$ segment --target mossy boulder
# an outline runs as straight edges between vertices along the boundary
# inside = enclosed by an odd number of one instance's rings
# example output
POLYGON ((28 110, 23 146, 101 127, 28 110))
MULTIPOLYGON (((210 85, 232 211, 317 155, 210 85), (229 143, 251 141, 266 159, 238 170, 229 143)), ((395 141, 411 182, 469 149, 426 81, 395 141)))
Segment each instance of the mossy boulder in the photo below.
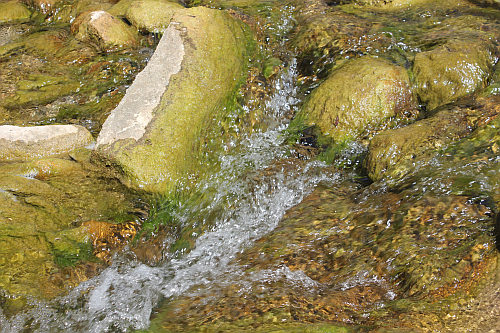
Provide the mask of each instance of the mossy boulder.
POLYGON ((242 22, 230 17, 228 13, 201 7, 177 11, 147 66, 137 77, 118 106, 107 119, 97 140, 94 157, 94 162, 109 165, 123 182, 131 187, 157 193, 165 194, 177 186, 183 186, 201 176, 210 168, 209 154, 220 147, 210 143, 220 135, 220 122, 228 113, 237 89, 245 79, 247 53, 253 39, 242 22))
POLYGON ((0 23, 16 21, 21 20, 25 20, 29 19, 31 15, 31 11, 23 4, 15 0, 11 1, 0 3, 0 23))
POLYGON ((138 45, 138 36, 137 31, 123 22, 123 21, 117 18, 105 11, 94 11, 92 12, 86 12, 80 15, 72 24, 71 29, 75 36, 78 40, 92 44, 102 51, 110 51, 120 49, 133 47, 138 45))
POLYGON ((61 154, 86 145, 90 144, 93 139, 91 133, 83 127, 75 125, 53 125, 41 126, 21 127, 8 125, 0 126, 0 161, 16 161, 31 160, 52 155, 61 154))
MULTIPOLYGON (((126 17, 129 7, 136 3, 138 1, 136 0, 121 0, 117 3, 111 8, 107 11, 111 14, 118 17, 126 17)), ((174 0, 170 1, 166 0, 146 0, 147 3, 157 2, 161 4, 165 4, 165 3, 169 2, 175 5, 175 4, 179 4, 179 2, 174 0)), ((141 3, 144 0, 140 0, 141 3)))
POLYGON ((500 111, 498 104, 500 100, 499 96, 491 98, 483 98, 471 104, 459 105, 452 105, 443 109, 430 117, 405 127, 383 131, 370 140, 368 153, 364 161, 369 176, 374 182, 385 176, 395 179, 403 177, 413 166, 415 159, 429 150, 443 150, 451 143, 469 134, 478 126, 492 120, 500 111))
POLYGON ((428 110, 432 110, 440 106, 460 99, 486 87, 488 79, 492 71, 495 59, 490 45, 481 42, 475 43, 469 40, 465 41, 457 40, 450 40, 445 44, 437 47, 429 51, 418 53, 415 57, 412 69, 415 81, 415 89, 418 96, 421 101, 426 104, 428 110))
POLYGON ((292 123, 292 126, 303 127, 316 126, 320 143, 331 140, 340 144, 357 138, 370 127, 376 126, 386 119, 401 113, 414 111, 415 104, 410 86, 409 76, 403 67, 397 66, 384 59, 366 56, 348 62, 332 72, 326 80, 312 92, 302 109, 292 123))
POLYGON ((86 261, 92 258, 91 230, 85 226, 79 226, 82 222, 95 219, 124 219, 133 207, 131 203, 134 197, 120 184, 115 180, 103 179, 101 174, 84 170, 80 164, 69 160, 50 158, 27 163, 8 164, 0 167, 0 288, 12 297, 21 295, 48 298, 63 294, 66 288, 90 277, 91 271, 85 271, 86 261), (83 271, 61 273, 68 267, 83 271))
POLYGON ((144 1, 138 1, 131 4, 126 11, 126 17, 132 25, 134 25, 138 30, 156 33, 163 32, 169 25, 171 19, 177 10, 185 8, 183 6, 177 3, 165 1, 146 0, 144 1))

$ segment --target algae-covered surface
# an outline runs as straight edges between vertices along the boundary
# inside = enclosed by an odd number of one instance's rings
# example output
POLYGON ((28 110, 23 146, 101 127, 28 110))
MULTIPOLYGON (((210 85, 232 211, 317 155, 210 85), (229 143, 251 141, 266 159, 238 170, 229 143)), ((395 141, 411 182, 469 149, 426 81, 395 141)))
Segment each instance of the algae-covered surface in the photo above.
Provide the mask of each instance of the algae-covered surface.
POLYGON ((88 128, 96 137, 107 115, 118 103, 125 92, 126 86, 130 84, 137 73, 144 67, 154 48, 153 40, 144 35, 141 40, 141 46, 117 52, 102 54, 94 46, 78 41, 70 31, 69 23, 47 23, 36 26, 33 21, 18 23, 11 23, 3 28, 8 35, 10 42, 0 47, 1 68, 0 73, 0 124, 25 125, 63 123, 78 124, 88 128))
MULTIPOLYGON (((206 107, 207 100, 215 101, 229 113, 201 119, 201 124, 172 114, 157 128, 148 129, 159 136, 153 148, 162 154, 183 137, 199 135, 206 139, 171 156, 187 164, 191 176, 209 170, 207 177, 184 179, 191 187, 178 196, 148 198, 130 190, 106 170, 89 162, 89 150, 80 150, 68 156, 0 166, 0 329, 9 332, 480 332, 497 331, 500 320, 499 302, 498 209, 500 201, 500 119, 498 115, 498 45, 500 14, 496 1, 284 1, 206 0, 181 2, 192 9, 180 9, 188 24, 196 25, 196 13, 217 12, 214 18, 232 16, 230 29, 251 29, 257 40, 244 68, 228 85, 217 82, 199 62, 187 66, 193 80, 175 76, 170 88, 190 95, 173 106, 178 109, 206 107), (218 88, 233 97, 228 101, 220 98, 218 88), (386 67, 398 74, 388 77, 386 67), (327 154, 331 165, 321 162, 327 154), (162 129, 172 135, 160 136, 162 129), (201 146, 204 156, 196 156, 201 146)), ((117 3, 61 2, 43 14, 33 6, 30 18, 15 20, 0 27, 0 119, 4 124, 79 123, 97 135, 105 119, 151 54, 155 36, 139 35, 139 47, 106 53, 75 39, 69 28, 70 16, 81 8, 110 8, 119 19, 125 17, 132 2, 123 0, 117 3)), ((198 33, 207 38, 207 44, 190 44, 188 33, 186 47, 210 52, 210 38, 220 37, 220 48, 235 48, 235 41, 209 29, 198 33)), ((144 168, 151 172, 164 170, 152 158, 144 168)), ((213 68, 225 68, 227 57, 219 56, 213 68)), ((141 151, 145 161, 152 155, 145 149, 141 151)))
POLYGON ((95 265, 100 261, 92 260, 91 231, 81 224, 90 220, 114 221, 118 222, 136 219, 130 212, 135 210, 134 201, 140 198, 128 192, 116 181, 102 179, 97 173, 84 169, 81 164, 69 159, 52 158, 26 163, 17 163, 7 164, 0 167, 0 200, 1 265, 0 284, 3 291, 14 297, 25 295, 50 298, 66 292, 67 288, 94 275, 89 267, 86 272, 85 265, 95 265), (68 267, 73 268, 74 272, 67 278, 58 276, 68 267))

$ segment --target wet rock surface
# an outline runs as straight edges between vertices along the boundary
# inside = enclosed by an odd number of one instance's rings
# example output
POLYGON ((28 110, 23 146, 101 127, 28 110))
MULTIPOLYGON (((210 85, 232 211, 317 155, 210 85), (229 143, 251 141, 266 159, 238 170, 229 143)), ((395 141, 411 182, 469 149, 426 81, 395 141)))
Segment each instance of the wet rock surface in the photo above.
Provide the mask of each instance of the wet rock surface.
POLYGON ((455 101, 460 98, 471 94, 486 87, 487 81, 492 72, 492 67, 494 63, 494 58, 488 45, 475 45, 465 41, 455 40, 451 40, 445 44, 429 51, 418 53, 415 57, 414 63, 412 69, 415 77, 416 87, 416 92, 420 100, 426 104, 428 110, 432 110, 442 105, 455 101))
POLYGON ((65 159, 52 158, 39 160, 29 163, 16 163, 0 166, 0 226, 1 240, 0 263, 1 267, 0 280, 1 288, 14 299, 27 295, 49 298, 66 293, 68 288, 91 277, 99 266, 99 260, 92 261, 92 230, 80 225, 85 221, 99 219, 119 220, 127 216, 129 211, 134 211, 133 200, 138 198, 124 191, 118 182, 102 178, 73 161, 65 159))
POLYGON ((9 1, 0 4, 0 23, 15 21, 20 20, 28 20, 31 15, 31 11, 23 4, 17 1, 9 1))
POLYGON ((498 97, 479 99, 466 105, 452 105, 440 109, 432 116, 405 127, 384 131, 373 138, 370 142, 367 155, 364 162, 368 174, 374 182, 386 175, 392 179, 400 177, 413 168, 412 161, 429 150, 433 151, 445 149, 450 143, 466 136, 479 126, 492 120, 498 115, 499 111, 497 106, 498 97))
MULTIPOLYGON (((0 318, 11 331, 97 331, 125 331, 148 327, 150 312, 153 332, 199 331, 466 332, 496 331, 498 320, 498 244, 499 162, 498 77, 492 75, 498 54, 499 16, 493 2, 419 1, 309 1, 285 5, 275 1, 256 2, 223 0, 202 2, 213 8, 177 9, 172 22, 179 23, 165 33, 172 43, 185 48, 166 81, 156 80, 162 66, 142 72, 158 82, 159 96, 180 94, 182 102, 171 99, 146 98, 173 111, 173 116, 151 126, 158 114, 138 113, 146 100, 123 106, 145 91, 137 89, 114 111, 126 113, 119 131, 101 130, 100 144, 113 146, 91 164, 88 150, 72 151, 70 157, 0 165, 0 318), (245 164, 239 176, 220 173, 221 179, 209 179, 186 202, 170 196, 149 220, 143 201, 110 175, 135 188, 164 192, 163 179, 179 175, 200 181, 206 169, 218 169, 210 158, 216 147, 226 150, 222 160, 231 172, 245 164), (276 229, 257 234, 258 220, 283 208, 265 201, 274 194, 287 198, 294 195, 280 187, 305 176, 296 170, 310 168, 306 176, 327 174, 331 176, 282 218, 276 229), (205 30, 198 20, 204 15, 232 32, 244 30, 240 18, 256 31, 258 49, 240 94, 229 104, 224 104, 244 78, 245 66, 236 60, 239 70, 215 79, 213 68, 227 67, 230 51, 248 57, 246 46, 237 46, 235 35, 249 45, 256 41, 237 34, 227 37, 211 22, 205 30), (239 161, 238 132, 254 133, 261 141, 244 140, 254 156, 268 149, 284 149, 285 142, 294 141, 285 153, 239 161), (217 47, 232 46, 210 63, 186 63, 187 55, 215 49, 209 42, 213 34, 221 39, 217 47), (310 160, 337 141, 352 141, 339 149, 332 161, 337 168, 355 168, 348 173, 310 160), (55 298, 110 265, 102 276, 78 289, 74 298, 55 298), (293 117, 297 128, 291 140, 273 141, 293 117), (129 115, 146 119, 128 139, 129 115), (230 124, 213 110, 236 107, 230 124), (242 247, 226 257, 217 252, 228 243, 242 247), (51 301, 40 306, 27 302, 24 294, 51 301), (239 214, 254 224, 249 227, 232 221, 239 214), (124 161, 138 151, 140 156, 128 170, 124 161), (232 177, 243 182, 215 189, 232 177), (139 216, 151 227, 141 234, 139 216), (189 256, 195 251, 206 252, 206 257, 189 256), (205 117, 190 112, 204 107, 205 117), (253 204, 247 208, 240 204, 246 198, 253 204), (193 215, 183 215, 183 209, 194 211, 193 215), (155 304, 161 293, 167 298, 155 304), (218 238, 207 246, 208 237, 218 238), (135 175, 141 168, 148 173, 135 175)), ((171 6, 164 1, 75 1, 70 3, 46 0, 29 2, 33 10, 33 24, 15 20, 0 28, 0 122, 10 125, 76 123, 86 127, 97 137, 106 118, 113 122, 121 117, 112 112, 138 72, 151 57, 155 36, 145 32, 164 30, 171 18, 158 22, 151 7, 171 6), (119 43, 101 46, 104 33, 76 40, 82 18, 70 32, 69 23, 83 12, 105 10, 117 20, 128 19, 137 43, 120 50, 119 43), (136 21, 132 10, 149 8, 151 15, 136 21)), ((183 1, 182 5, 195 6, 197 1, 183 1)))
POLYGON ((93 11, 84 13, 77 18, 72 24, 72 30, 78 40, 90 43, 94 45, 101 51, 106 51, 133 47, 138 44, 137 32, 129 27, 122 21, 105 11, 93 11))
POLYGON ((388 118, 401 114, 411 114, 416 112, 416 107, 410 86, 410 81, 405 69, 394 65, 387 61, 367 56, 347 62, 334 71, 323 83, 312 92, 300 113, 296 117, 293 121, 306 127, 315 126, 319 132, 317 136, 331 138, 336 143, 340 144, 351 141, 357 138, 370 127, 375 127, 388 118))

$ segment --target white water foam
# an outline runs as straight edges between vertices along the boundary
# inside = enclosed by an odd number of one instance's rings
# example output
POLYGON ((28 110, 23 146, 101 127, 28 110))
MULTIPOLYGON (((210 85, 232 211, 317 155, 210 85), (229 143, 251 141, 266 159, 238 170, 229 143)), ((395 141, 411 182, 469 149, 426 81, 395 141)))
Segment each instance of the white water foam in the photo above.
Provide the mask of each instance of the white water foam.
MULTIPOLYGON (((153 309, 161 298, 169 298, 184 294, 194 286, 209 285, 216 281, 231 279, 228 274, 236 278, 242 274, 236 266, 231 265, 231 260, 254 240, 272 231, 288 209, 299 203, 321 181, 334 181, 338 175, 320 172, 324 165, 319 162, 311 162, 304 166, 286 171, 277 167, 271 172, 263 172, 276 158, 283 157, 287 151, 280 135, 284 126, 279 124, 283 109, 297 102, 293 85, 296 75, 293 63, 290 70, 283 74, 277 94, 273 95, 268 107, 269 116, 276 118, 277 127, 263 133, 256 133, 241 142, 235 151, 239 152, 222 158, 220 171, 201 185, 199 189, 214 192, 209 197, 210 202, 200 209, 208 210, 230 206, 212 223, 213 227, 198 238, 193 249, 185 255, 156 267, 151 267, 137 261, 132 254, 125 252, 115 257, 112 265, 94 278, 79 285, 66 296, 49 303, 33 302, 34 308, 8 320, 0 313, 1 333, 24 332, 26 328, 33 332, 126 332, 136 329, 147 329, 153 309)), ((311 288, 311 281, 307 277, 283 268, 282 272, 262 272, 261 274, 276 274, 311 288)), ((183 223, 192 223, 189 218, 196 215, 185 214, 183 223)))

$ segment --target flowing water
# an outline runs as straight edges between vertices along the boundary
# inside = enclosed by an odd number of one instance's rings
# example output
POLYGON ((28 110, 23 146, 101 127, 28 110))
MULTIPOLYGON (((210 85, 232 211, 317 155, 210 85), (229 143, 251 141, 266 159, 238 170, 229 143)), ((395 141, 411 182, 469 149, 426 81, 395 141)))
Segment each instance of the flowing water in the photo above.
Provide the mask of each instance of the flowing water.
MULTIPOLYGON (((185 209, 178 208, 176 222, 182 224, 203 223, 203 216, 209 216, 212 211, 221 211, 221 206, 227 209, 211 223, 210 229, 197 238, 193 249, 187 253, 153 268, 136 260, 131 253, 124 252, 117 255, 112 264, 98 276, 76 287, 69 295, 47 303, 34 302, 31 310, 20 314, 9 320, 3 319, 3 332, 22 332, 28 328, 36 332, 95 332, 124 331, 147 328, 152 311, 161 299, 181 295, 196 285, 209 285, 214 281, 237 279, 242 275, 241 269, 230 266, 231 260, 253 241, 273 230, 288 209, 299 203, 320 182, 335 182, 339 177, 338 173, 329 171, 322 162, 313 161, 285 167, 276 167, 264 177, 260 174, 278 159, 288 156, 289 148, 284 144, 282 134, 286 127, 286 120, 282 117, 299 102, 295 85, 296 75, 296 65, 294 60, 277 82, 276 92, 267 103, 266 118, 271 125, 267 131, 252 134, 234 145, 232 154, 221 156, 220 170, 199 186, 199 192, 210 193, 196 206, 185 209)), ((285 271, 268 274, 285 274, 293 282, 306 286, 312 283, 305 275, 285 271)))
MULTIPOLYGON (((337 155, 334 167, 315 159, 298 159, 287 141, 289 118, 296 113, 311 87, 315 87, 338 60, 329 54, 315 55, 294 54, 286 37, 296 23, 293 6, 287 4, 273 10, 273 2, 265 1, 254 8, 245 1, 221 1, 221 8, 240 7, 269 21, 261 34, 274 40, 270 45, 285 64, 274 78, 261 105, 260 126, 224 143, 225 151, 218 156, 217 170, 209 177, 197 184, 190 198, 157 209, 168 212, 169 224, 181 227, 181 237, 166 237, 164 243, 174 249, 157 265, 146 265, 129 247, 115 254, 111 265, 90 280, 81 283, 64 296, 48 301, 29 299, 25 310, 8 317, 0 311, 1 333, 34 332, 130 332, 136 330, 148 330, 155 317, 197 317, 189 312, 221 304, 233 287, 238 298, 267 300, 268 295, 279 294, 277 308, 299 307, 309 313, 277 314, 268 318, 272 322, 296 320, 307 323, 324 322, 335 317, 337 322, 348 324, 383 323, 386 318, 410 322, 426 311, 438 313, 436 321, 462 314, 456 303, 472 311, 471 300, 463 296, 463 304, 452 298, 453 304, 440 301, 461 287, 469 289, 464 275, 474 282, 493 265, 496 251, 492 236, 497 210, 493 202, 500 196, 495 189, 498 159, 494 156, 499 146, 490 138, 466 152, 460 143, 444 147, 440 153, 415 161, 416 169, 430 170, 424 174, 417 170, 393 184, 389 178, 373 184, 350 166, 360 166, 357 158, 367 152, 366 142, 351 142, 337 155), (195 310, 169 310, 169 304, 188 299, 198 302, 195 310), (316 209, 317 218, 302 220, 293 216, 308 215, 308 206, 316 209), (271 265, 266 255, 284 260, 271 265), (327 271, 326 278, 313 278, 320 271, 327 271), (412 222, 411 214, 422 216, 422 221, 412 222), (462 187, 458 174, 469 177, 462 187), (475 171, 482 166, 490 178, 475 171), (430 294, 431 301, 418 302, 430 294), (438 227, 427 222, 439 220, 438 227), (450 267, 449 272, 441 273, 443 267, 450 267)), ((386 52, 395 63, 408 67, 409 55, 429 48, 424 39, 432 37, 433 30, 423 37, 410 29, 409 37, 398 30, 406 19, 418 17, 412 27, 427 24, 425 15, 412 8, 396 19, 390 14, 373 19, 376 14, 352 6, 345 11, 359 14, 360 20, 372 20, 375 28, 361 39, 352 35, 338 56, 347 59, 356 54, 386 52)), ((493 124, 483 131, 496 139, 498 123, 493 124)), ((491 28, 484 18, 494 14, 483 14, 478 20, 486 32, 491 28)), ((102 60, 96 68, 109 70, 114 61, 102 60)), ((318 13, 329 8, 322 2, 311 1, 311 9, 320 2, 318 13)), ((135 63, 126 55, 119 55, 118 63, 135 63)), ((443 17, 458 15, 456 11, 445 10, 443 17)), ((255 111, 249 103, 241 108, 248 113, 255 111)), ((470 142, 483 142, 481 131, 470 142)), ((111 98, 114 94, 99 92, 99 98, 111 98)), ((89 127, 95 131, 100 127, 93 122, 89 127)), ((471 17, 482 11, 473 7, 471 17)), ((122 79, 129 83, 131 71, 122 79)), ((94 72, 91 65, 86 74, 94 72)))

